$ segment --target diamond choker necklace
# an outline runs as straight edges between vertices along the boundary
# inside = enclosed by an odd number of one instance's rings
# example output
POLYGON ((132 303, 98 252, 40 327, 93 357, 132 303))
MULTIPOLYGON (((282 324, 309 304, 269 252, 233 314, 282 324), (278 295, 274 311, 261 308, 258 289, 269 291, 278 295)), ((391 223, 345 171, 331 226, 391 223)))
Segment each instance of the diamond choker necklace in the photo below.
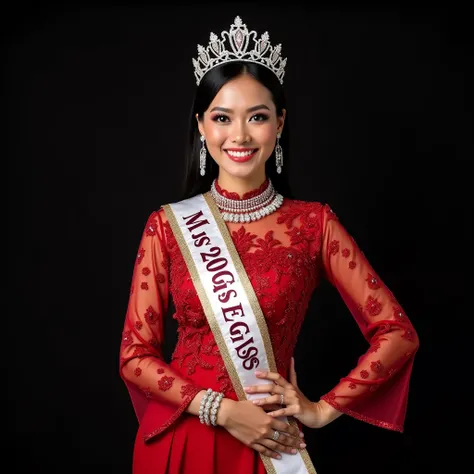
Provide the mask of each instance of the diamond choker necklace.
POLYGON ((211 186, 210 193, 216 203, 222 214, 224 221, 238 223, 249 222, 258 220, 276 211, 283 203, 283 196, 277 193, 269 179, 269 184, 265 190, 260 194, 251 198, 242 200, 230 199, 225 197, 217 191, 215 178, 211 186))

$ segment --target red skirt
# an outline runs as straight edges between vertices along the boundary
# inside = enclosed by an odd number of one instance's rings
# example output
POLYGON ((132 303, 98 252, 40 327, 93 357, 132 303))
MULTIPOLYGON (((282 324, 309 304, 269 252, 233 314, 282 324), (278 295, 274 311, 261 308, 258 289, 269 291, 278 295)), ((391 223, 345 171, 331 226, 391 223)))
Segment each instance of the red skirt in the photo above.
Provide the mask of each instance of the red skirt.
POLYGON ((143 434, 140 427, 135 441, 133 459, 133 474, 266 474, 266 470, 258 452, 244 444, 235 438, 224 428, 220 426, 215 427, 202 424, 198 417, 184 412, 178 420, 163 433, 147 443, 143 442, 143 434))

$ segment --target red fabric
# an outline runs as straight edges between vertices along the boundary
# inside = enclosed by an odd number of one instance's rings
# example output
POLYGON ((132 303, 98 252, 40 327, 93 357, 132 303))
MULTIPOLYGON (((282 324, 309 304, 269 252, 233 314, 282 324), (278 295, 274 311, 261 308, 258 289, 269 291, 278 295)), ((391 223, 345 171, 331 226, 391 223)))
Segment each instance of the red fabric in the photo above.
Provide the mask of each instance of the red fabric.
POLYGON ((357 365, 347 376, 342 378, 337 386, 322 398, 337 409, 360 420, 385 428, 402 432, 406 413, 409 383, 415 354, 419 346, 418 336, 402 307, 371 266, 359 248, 355 241, 341 224, 332 210, 326 204, 322 213, 323 240, 321 258, 325 276, 337 288, 365 338, 370 345, 365 354, 360 357, 357 365))
MULTIPOLYGON (((288 379, 290 361, 311 295, 323 276, 328 279, 339 291, 369 344, 366 354, 361 356, 357 365, 337 386, 322 398, 341 411, 360 420, 389 429, 402 431, 407 403, 409 381, 415 354, 419 345, 417 334, 400 305, 382 282, 328 205, 285 199, 283 206, 276 212, 260 220, 246 224, 227 223, 235 245, 258 298, 267 322, 279 373, 288 379)), ((235 439, 224 428, 203 426, 197 416, 186 413, 186 408, 198 392, 210 388, 223 392, 227 398, 237 399, 186 266, 163 210, 152 213, 145 227, 137 256, 120 352, 120 372, 129 390, 139 423, 134 452, 134 474, 184 474, 198 472, 202 474, 233 474, 264 473, 265 469, 258 453, 235 439), (169 366, 163 359, 160 348, 163 342, 163 317, 167 308, 170 293, 177 309, 173 317, 178 321, 178 340, 169 366)))

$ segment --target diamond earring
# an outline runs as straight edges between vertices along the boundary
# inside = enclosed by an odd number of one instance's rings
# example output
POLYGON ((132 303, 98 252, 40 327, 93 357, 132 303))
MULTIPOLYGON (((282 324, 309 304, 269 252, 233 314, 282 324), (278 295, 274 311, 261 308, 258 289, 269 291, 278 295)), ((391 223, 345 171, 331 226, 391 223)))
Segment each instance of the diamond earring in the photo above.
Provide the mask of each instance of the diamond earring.
POLYGON ((200 172, 201 176, 205 176, 206 160, 206 153, 207 155, 205 144, 205 140, 204 136, 201 135, 200 139, 202 143, 202 145, 200 151, 200 172))
POLYGON ((275 149, 276 163, 277 169, 277 173, 281 175, 283 163, 283 153, 282 148, 279 142, 281 135, 282 134, 278 133, 277 138, 277 143, 275 149))

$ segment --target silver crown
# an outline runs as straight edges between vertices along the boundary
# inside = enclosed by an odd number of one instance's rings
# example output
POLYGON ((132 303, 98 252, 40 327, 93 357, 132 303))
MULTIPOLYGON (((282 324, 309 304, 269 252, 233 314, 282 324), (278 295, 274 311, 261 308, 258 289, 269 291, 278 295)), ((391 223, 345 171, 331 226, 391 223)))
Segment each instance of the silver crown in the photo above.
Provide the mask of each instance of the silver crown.
POLYGON ((197 48, 198 52, 198 57, 192 59, 196 81, 198 86, 202 78, 209 70, 221 64, 234 61, 247 61, 263 65, 272 71, 278 78, 281 84, 283 84, 284 70, 287 62, 287 58, 281 58, 281 44, 272 47, 269 41, 269 36, 268 32, 263 33, 260 39, 257 39, 257 32, 248 30, 246 25, 242 23, 241 17, 237 16, 230 28, 230 31, 223 31, 221 34, 222 39, 219 39, 217 35, 211 32, 209 44, 206 48, 198 44, 197 48), (226 49, 225 43, 227 37, 230 48, 226 49), (251 38, 254 43, 250 45, 251 38))

